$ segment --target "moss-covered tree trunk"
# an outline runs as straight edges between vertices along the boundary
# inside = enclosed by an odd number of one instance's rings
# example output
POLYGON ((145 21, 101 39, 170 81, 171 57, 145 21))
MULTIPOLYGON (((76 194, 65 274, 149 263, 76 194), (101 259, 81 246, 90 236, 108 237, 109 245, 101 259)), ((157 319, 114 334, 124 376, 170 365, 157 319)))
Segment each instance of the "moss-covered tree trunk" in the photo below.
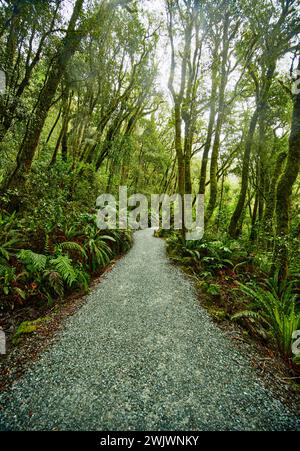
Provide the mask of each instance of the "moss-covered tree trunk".
MULTIPOLYGON (((21 3, 19 0, 12 3, 12 15, 10 19, 9 29, 5 49, 1 50, 4 54, 4 68, 6 80, 6 86, 7 92, 12 90, 13 86, 14 70, 16 55, 18 50, 18 46, 19 30, 21 19, 21 3)), ((0 141, 2 141, 5 135, 9 125, 12 120, 11 104, 14 102, 10 102, 10 96, 8 95, 1 101, 0 116, 0 141)), ((3 40, 1 44, 3 47, 3 40)))
POLYGON ((258 143, 256 159, 255 194, 255 201, 253 209, 253 214, 252 218, 251 227, 250 240, 254 242, 258 237, 260 235, 261 225, 263 217, 265 205, 265 161, 266 157, 265 140, 266 136, 265 127, 265 116, 263 111, 259 118, 259 139, 258 143))
POLYGON ((257 236, 257 216, 259 205, 259 195, 257 191, 256 193, 254 203, 252 216, 251 221, 251 230, 249 239, 253 242, 256 240, 257 236))
POLYGON ((269 54, 266 58, 268 65, 268 69, 262 80, 260 81, 256 78, 256 105, 257 105, 250 122, 249 131, 246 139, 242 170, 242 178, 239 198, 231 219, 228 231, 229 236, 236 239, 242 233, 243 217, 249 179, 249 172, 251 155, 254 136, 257 124, 259 119, 262 120, 265 118, 266 110, 268 106, 268 101, 269 93, 272 83, 276 67, 276 58, 272 57, 271 61, 269 54))
POLYGON ((3 140, 17 116, 16 114, 23 94, 30 83, 34 71, 40 60, 48 36, 53 30, 55 26, 58 11, 60 6, 58 1, 53 12, 51 22, 48 30, 44 30, 39 42, 35 38, 35 31, 34 27, 28 42, 28 53, 31 55, 36 48, 34 56, 31 60, 28 57, 25 62, 23 79, 19 80, 20 75, 21 45, 20 45, 25 38, 24 34, 26 31, 22 25, 22 17, 26 11, 26 2, 19 0, 14 2, 7 43, 5 56, 6 60, 5 66, 6 68, 6 85, 10 93, 7 97, 5 108, 0 108, 0 142, 3 140))
POLYGON ((62 98, 62 109, 61 107, 62 115, 62 125, 61 129, 56 145, 50 164, 50 166, 54 165, 57 161, 57 157, 60 146, 61 146, 61 153, 63 161, 67 161, 68 145, 68 133, 67 135, 68 130, 69 118, 70 111, 71 101, 69 97, 69 88, 67 87, 63 87, 62 98))
POLYGON ((217 79, 219 57, 218 54, 218 45, 214 54, 212 66, 212 85, 211 89, 210 110, 209 120, 206 138, 205 144, 202 157, 200 176, 199 189, 199 194, 205 194, 206 182, 207 168, 209 156, 213 134, 213 129, 215 124, 216 112, 216 102, 218 83, 218 77, 217 79))
POLYGON ((183 151, 182 146, 181 120, 181 109, 180 104, 175 104, 174 112, 175 114, 175 149, 177 158, 178 172, 178 192, 183 196, 185 193, 185 163, 183 151))
MULTIPOLYGON (((294 95, 293 103, 294 103, 290 138, 289 139, 289 149, 285 168, 283 173, 280 178, 277 189, 276 208, 276 241, 274 253, 274 260, 275 262, 274 269, 279 270, 280 276, 283 279, 287 277, 288 271, 288 247, 289 225, 290 206, 293 187, 300 170, 300 91, 294 95)), ((298 70, 300 70, 300 58, 299 56, 298 70)))
POLYGON ((187 194, 191 194, 192 192, 191 169, 192 147, 193 136, 193 132, 190 118, 188 118, 185 122, 185 131, 184 148, 185 170, 185 193, 187 194))
POLYGON ((266 145, 266 128, 265 117, 260 116, 259 133, 258 162, 258 194, 259 198, 258 213, 258 218, 259 222, 258 227, 260 230, 265 208, 265 201, 266 179, 266 162, 267 158, 266 145))
POLYGON ((61 152, 62 160, 66 162, 68 158, 68 130, 70 117, 71 101, 69 90, 69 86, 67 84, 63 92, 62 109, 63 107, 62 122, 62 135, 61 152))
POLYGON ((275 229, 273 226, 273 222, 275 210, 276 200, 276 195, 278 182, 282 172, 283 166, 287 156, 287 152, 280 152, 277 157, 273 173, 272 174, 268 192, 267 193, 266 206, 263 220, 264 224, 265 235, 268 240, 274 235, 275 229))
POLYGON ((245 145, 245 149, 243 158, 242 175, 241 187, 239 196, 238 201, 231 219, 228 232, 230 237, 236 238, 240 235, 242 226, 241 221, 245 204, 248 186, 249 178, 249 174, 251 153, 254 135, 258 119, 259 114, 257 109, 256 109, 251 119, 248 133, 245 145))
POLYGON ((218 183, 217 179, 218 165, 218 161, 220 148, 221 134, 224 120, 225 110, 225 92, 228 79, 228 72, 227 68, 229 48, 229 26, 230 22, 229 13, 227 12, 224 19, 223 42, 221 69, 221 77, 219 93, 218 108, 218 117, 216 126, 215 135, 212 151, 210 169, 210 196, 206 215, 206 223, 211 217, 215 209, 217 201, 218 183))

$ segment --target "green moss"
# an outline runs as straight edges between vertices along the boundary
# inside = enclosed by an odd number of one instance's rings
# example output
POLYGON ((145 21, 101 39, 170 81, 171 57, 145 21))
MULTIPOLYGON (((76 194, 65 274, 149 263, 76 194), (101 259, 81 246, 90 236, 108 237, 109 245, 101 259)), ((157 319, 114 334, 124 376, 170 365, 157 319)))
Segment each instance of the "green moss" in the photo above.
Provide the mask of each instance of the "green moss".
POLYGON ((227 319, 228 317, 228 316, 227 312, 223 309, 217 309, 212 307, 208 307, 208 310, 211 315, 214 318, 218 321, 223 321, 227 319))
POLYGON ((46 316, 48 317, 37 318, 39 319, 32 321, 25 321, 20 324, 17 329, 12 339, 12 344, 17 345, 20 341, 23 335, 28 334, 30 334, 34 332, 45 322, 49 321, 50 317, 46 316))

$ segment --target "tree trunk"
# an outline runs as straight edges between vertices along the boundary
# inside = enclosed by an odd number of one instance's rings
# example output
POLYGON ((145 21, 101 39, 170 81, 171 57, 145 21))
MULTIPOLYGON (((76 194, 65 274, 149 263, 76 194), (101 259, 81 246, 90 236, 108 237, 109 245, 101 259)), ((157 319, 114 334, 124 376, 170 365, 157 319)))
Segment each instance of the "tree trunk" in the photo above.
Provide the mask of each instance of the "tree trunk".
POLYGON ((220 224, 222 215, 223 205, 224 192, 225 176, 225 171, 222 176, 221 183, 221 188, 219 204, 218 208, 218 212, 216 222, 217 231, 219 232, 220 228, 220 224))
POLYGON ((217 179, 218 165, 221 135, 225 112, 225 92, 228 79, 228 75, 226 66, 228 58, 229 48, 229 14, 227 13, 224 20, 223 45, 221 75, 221 80, 220 84, 218 108, 218 116, 215 133, 215 137, 212 152, 210 170, 210 196, 206 216, 206 221, 209 221, 215 209, 217 200, 218 183, 217 179))
POLYGON ((181 121, 181 108, 179 104, 175 104, 175 149, 177 158, 178 172, 178 188, 179 194, 184 195, 185 191, 185 166, 184 157, 182 149, 182 144, 181 121))
POLYGON ((265 113, 260 116, 259 123, 259 135, 258 158, 258 171, 257 177, 258 181, 257 185, 258 195, 258 223, 256 228, 256 232, 263 238, 261 233, 264 214, 265 209, 266 189, 266 163, 267 159, 266 144, 266 118, 265 113))
POLYGON ((53 125, 48 135, 46 142, 46 144, 48 144, 57 125, 59 121, 61 114, 62 111, 61 108, 60 109, 53 125))
POLYGON ((63 131, 61 130, 57 140, 56 144, 52 157, 51 161, 49 165, 50 168, 52 166, 56 164, 58 152, 61 144, 62 136, 63 131))
MULTIPOLYGON (((57 16, 58 11, 60 6, 58 1, 55 10, 53 13, 49 30, 45 30, 38 44, 35 55, 31 62, 27 59, 24 69, 25 73, 23 79, 19 82, 19 69, 16 68, 17 64, 14 64, 16 50, 14 47, 17 41, 19 32, 18 28, 22 13, 23 2, 19 1, 15 3, 13 16, 11 20, 11 27, 8 40, 6 57, 7 59, 6 83, 11 92, 13 98, 0 113, 0 120, 1 124, 0 129, 0 142, 3 140, 11 126, 15 118, 19 100, 22 96, 26 88, 29 84, 34 70, 40 60, 42 52, 45 46, 46 39, 49 33, 53 30, 57 16), (14 81, 13 72, 17 73, 17 77, 14 81)), ((33 46, 37 44, 35 41, 35 30, 33 27, 33 33, 30 38, 28 52, 31 53, 33 46)))
MULTIPOLYGON (((279 274, 282 279, 286 279, 288 272, 288 246, 289 224, 289 220, 291 197, 294 183, 295 183, 300 170, 300 91, 294 97, 293 115, 292 120, 291 132, 289 140, 289 147, 286 165, 283 173, 279 181, 277 190, 276 213, 276 242, 274 254, 274 260, 275 262, 274 269, 279 271, 279 274)), ((300 70, 300 58, 299 56, 298 70, 300 70)))
POLYGON ((185 163, 184 161, 185 173, 185 193, 187 194, 191 194, 192 192, 191 171, 191 163, 192 147, 193 133, 191 129, 191 121, 189 117, 186 121, 185 126, 185 136, 184 151, 184 155, 185 163))
POLYGON ((218 55, 216 51, 212 67, 212 86, 211 90, 210 113, 208 127, 207 135, 202 158, 200 178, 199 189, 199 194, 205 194, 206 182, 207 169, 209 153, 213 134, 213 128, 215 123, 216 111, 216 103, 217 87, 218 83, 217 79, 218 63, 218 55))
POLYGON ((247 192, 249 179, 249 173, 251 153, 254 135, 258 119, 258 109, 256 109, 251 119, 250 124, 249 130, 245 145, 245 149, 243 158, 242 177, 241 188, 237 204, 231 219, 228 232, 229 236, 236 239, 240 235, 242 227, 241 220, 243 213, 247 192))
POLYGON ((67 83, 66 81, 66 85, 63 89, 62 110, 62 131, 61 150, 62 161, 66 162, 68 158, 68 132, 69 120, 71 104, 71 99, 69 93, 69 88, 67 83))
POLYGON ((258 120, 264 120, 268 103, 268 97, 276 67, 276 59, 272 59, 271 62, 268 58, 268 69, 264 79, 261 81, 261 88, 257 87, 256 98, 257 96, 256 105, 256 109, 252 117, 246 142, 243 163, 241 188, 239 198, 235 209, 231 219, 228 232, 230 237, 234 238, 238 238, 242 231, 243 215, 246 196, 249 178, 249 167, 250 163, 253 140, 258 120))
MULTIPOLYGON (((257 236, 257 224, 256 219, 257 221, 257 216, 259 205, 259 197, 258 193, 256 193, 255 198, 252 217, 251 224, 251 226, 250 241, 254 242, 256 240, 257 236)), ((251 205, 251 200, 250 203, 251 205)))
POLYGON ((276 232, 273 228, 273 222, 275 210, 276 200, 276 195, 278 182, 282 172, 283 165, 287 157, 286 152, 281 152, 278 156, 275 165, 274 171, 271 178, 269 189, 267 197, 266 206, 264 217, 264 224, 265 234, 268 239, 272 235, 276 232))

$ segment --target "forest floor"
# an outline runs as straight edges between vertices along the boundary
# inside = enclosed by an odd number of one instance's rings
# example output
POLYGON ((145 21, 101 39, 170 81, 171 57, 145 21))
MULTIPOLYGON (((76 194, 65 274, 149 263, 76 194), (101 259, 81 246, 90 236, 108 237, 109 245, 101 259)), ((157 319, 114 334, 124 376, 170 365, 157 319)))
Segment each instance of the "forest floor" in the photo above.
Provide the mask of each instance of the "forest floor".
POLYGON ((134 245, 131 251, 104 275, 101 282, 89 296, 85 304, 69 319, 52 344, 28 370, 11 388, 0 396, 0 429, 7 430, 210 430, 300 430, 300 422, 261 382, 246 355, 235 347, 224 331, 215 325, 208 314, 199 304, 196 291, 188 277, 168 261, 163 240, 154 238, 151 230, 136 232, 134 245))

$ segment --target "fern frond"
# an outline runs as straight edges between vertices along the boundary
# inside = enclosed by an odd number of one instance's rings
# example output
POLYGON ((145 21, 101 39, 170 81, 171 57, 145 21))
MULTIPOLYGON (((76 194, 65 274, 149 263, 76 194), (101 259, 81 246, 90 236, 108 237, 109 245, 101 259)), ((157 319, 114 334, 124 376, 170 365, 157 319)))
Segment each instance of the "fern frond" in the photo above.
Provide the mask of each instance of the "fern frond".
POLYGON ((0 254, 4 259, 9 260, 10 255, 8 251, 2 246, 0 246, 0 254))
POLYGON ((112 242, 116 242, 116 239, 111 236, 107 235, 100 235, 101 240, 112 241, 112 242))
POLYGON ((68 285, 68 286, 72 286, 76 281, 76 273, 74 268, 72 264, 72 260, 67 256, 65 255, 61 255, 54 259, 51 259, 50 262, 68 285))
POLYGON ((21 299, 26 300, 27 294, 26 296, 26 292, 18 287, 14 287, 14 291, 21 299))
POLYGON ((88 292, 89 290, 90 275, 86 272, 82 266, 76 268, 76 276, 78 284, 83 288, 85 292, 88 292))
POLYGON ((267 323, 260 313, 249 310, 244 310, 233 315, 231 318, 234 321, 244 318, 248 318, 258 320, 267 323))
POLYGON ((57 249, 61 251, 73 251, 77 252, 82 255, 82 257, 86 258, 87 257, 86 253, 84 249, 81 245, 76 242, 72 241, 67 241, 58 245, 56 248, 57 249))
POLYGON ((61 298, 64 296, 64 286, 63 279, 59 272, 55 271, 53 271, 47 270, 49 271, 45 271, 44 276, 48 281, 50 288, 52 288, 55 293, 61 298))
POLYGON ((30 250, 26 250, 22 249, 18 254, 18 259, 30 269, 34 272, 39 272, 45 270, 47 262, 47 258, 45 255, 41 254, 34 253, 34 252, 30 250))
POLYGON ((1 277, 5 276, 6 272, 10 270, 11 266, 9 264, 1 263, 0 264, 0 277, 3 276, 1 277))

